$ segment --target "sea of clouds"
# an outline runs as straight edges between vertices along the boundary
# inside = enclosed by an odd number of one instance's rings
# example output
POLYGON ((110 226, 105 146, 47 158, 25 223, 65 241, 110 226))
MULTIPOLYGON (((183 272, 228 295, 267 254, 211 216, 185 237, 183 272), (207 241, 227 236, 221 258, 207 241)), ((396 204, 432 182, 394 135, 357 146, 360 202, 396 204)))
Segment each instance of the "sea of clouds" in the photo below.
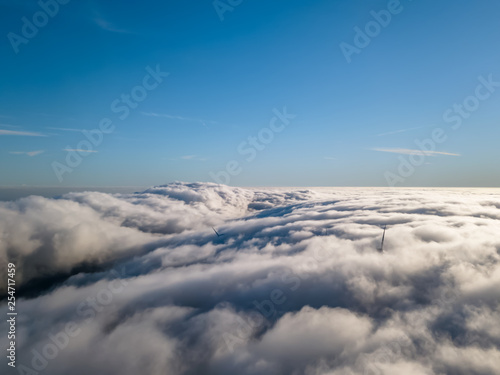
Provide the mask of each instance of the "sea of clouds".
MULTIPOLYGON (((17 368, 9 368, 4 354, 0 360, 1 373, 71 375, 203 374, 412 375, 442 374, 473 375, 500 374, 500 190, 486 189, 279 188, 273 189, 245 189, 207 183, 174 183, 133 194, 73 193, 54 199, 33 196, 10 202, 0 202, 0 264, 16 263, 17 298, 17 368), (388 225, 383 252, 379 250, 384 225, 388 225)), ((6 317, 6 282, 0 284, 0 313, 6 317)), ((2 334, 0 350, 5 354, 8 343, 2 334)), ((8 324, 2 317, 0 332, 7 332, 8 324)), ((7 280, 6 267, 2 266, 0 279, 7 280)))

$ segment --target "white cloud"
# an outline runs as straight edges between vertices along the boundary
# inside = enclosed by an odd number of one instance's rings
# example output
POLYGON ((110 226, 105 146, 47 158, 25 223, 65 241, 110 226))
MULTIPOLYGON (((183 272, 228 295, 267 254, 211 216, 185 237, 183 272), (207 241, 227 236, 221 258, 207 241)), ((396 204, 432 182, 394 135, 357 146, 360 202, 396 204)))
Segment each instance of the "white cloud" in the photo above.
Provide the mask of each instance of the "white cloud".
POLYGON ((401 133, 410 131, 420 129, 425 127, 412 127, 414 128, 409 128, 396 130, 383 133, 378 134, 377 136, 381 136, 392 135, 401 133))
POLYGON ((96 16, 98 17, 94 18, 94 23, 99 26, 103 30, 115 33, 126 34, 134 34, 136 33, 125 29, 123 29, 118 27, 112 23, 100 16, 96 16))
POLYGON ((204 161, 208 160, 207 158, 198 156, 199 155, 185 155, 175 158, 167 158, 167 160, 174 161, 182 160, 191 161, 204 161))
POLYGON ((23 151, 15 151, 9 152, 10 154, 19 155, 26 155, 32 157, 41 154, 45 152, 44 150, 38 150, 36 151, 27 151, 29 152, 23 151))
POLYGON ((187 160, 192 160, 205 161, 208 159, 200 157, 196 155, 184 155, 186 156, 181 156, 180 159, 187 160))
POLYGON ((35 132, 17 131, 10 130, 0 129, 0 136, 4 135, 9 136, 27 136, 42 137, 46 137, 46 135, 39 133, 35 132))
POLYGON ((95 150, 91 150, 77 149, 63 149, 63 151, 72 152, 79 152, 92 153, 96 153, 99 151, 95 150))
POLYGON ((410 155, 434 156, 440 155, 453 156, 461 156, 460 154, 444 152, 434 151, 427 151, 410 149, 398 148, 374 148, 370 150, 381 152, 385 152, 401 154, 410 155))
POLYGON ((79 132, 79 133, 83 132, 84 129, 66 128, 51 127, 47 127, 46 129, 55 130, 64 131, 75 132, 79 132))
MULTIPOLYGON (((51 374, 123 373, 216 374, 412 374, 497 374, 500 355, 500 314, 498 310, 500 273, 500 189, 386 189, 380 188, 322 189, 245 189, 207 183, 175 183, 134 194, 72 193, 57 199, 30 197, 13 202, 0 202, 0 258, 17 263, 18 310, 24 313, 18 324, 18 363, 31 364, 32 348, 40 351, 67 322, 74 321, 82 330, 55 359, 48 360, 51 374), (384 253, 377 252, 383 225, 388 223, 384 253), (219 238, 213 233, 212 226, 225 235, 219 238), (93 309, 88 301, 98 304, 93 309)), ((6 279, 5 269, 0 269, 0 278, 6 279)), ((0 329, 7 330, 7 322, 2 321, 0 329)))
POLYGON ((142 112, 143 115, 151 117, 156 117, 172 119, 190 122, 198 122, 202 123, 202 125, 206 126, 206 123, 216 124, 218 122, 208 120, 200 119, 193 118, 175 115, 164 114, 151 112, 142 112))

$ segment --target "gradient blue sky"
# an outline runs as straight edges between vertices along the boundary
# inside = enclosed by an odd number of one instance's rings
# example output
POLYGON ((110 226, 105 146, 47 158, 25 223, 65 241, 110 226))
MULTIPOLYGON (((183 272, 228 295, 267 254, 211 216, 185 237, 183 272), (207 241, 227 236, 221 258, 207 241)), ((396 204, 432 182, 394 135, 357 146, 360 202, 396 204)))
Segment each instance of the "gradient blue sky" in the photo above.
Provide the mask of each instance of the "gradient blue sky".
POLYGON ((494 0, 475 2, 468 0, 401 0, 402 11, 348 64, 339 46, 343 42, 353 44, 355 26, 362 28, 373 19, 370 12, 386 9, 389 1, 333 0, 326 1, 246 0, 220 18, 211 1, 70 1, 15 54, 7 35, 10 31, 21 35, 22 17, 30 19, 40 8, 36 1, 0 1, 0 69, 0 186, 146 186, 176 181, 213 181, 209 173, 224 170, 229 160, 239 161, 242 172, 230 179, 230 185, 253 186, 387 186, 386 172, 397 174, 401 159, 416 151, 415 140, 429 138, 434 128, 442 128, 448 138, 435 149, 445 154, 426 155, 424 162, 400 186, 500 186, 498 167, 500 160, 500 87, 455 130, 443 118, 443 112, 475 93, 479 76, 491 76, 500 83, 500 2, 494 0), (75 148, 84 137, 78 130, 96 128, 103 117, 112 118, 116 127, 91 153, 81 153, 83 161, 60 182, 53 171, 53 162, 65 163, 68 148, 75 148), (110 104, 142 81, 147 65, 171 73, 124 121, 111 111, 110 104), (275 107, 297 115, 250 163, 236 150, 241 143, 269 125, 275 107))

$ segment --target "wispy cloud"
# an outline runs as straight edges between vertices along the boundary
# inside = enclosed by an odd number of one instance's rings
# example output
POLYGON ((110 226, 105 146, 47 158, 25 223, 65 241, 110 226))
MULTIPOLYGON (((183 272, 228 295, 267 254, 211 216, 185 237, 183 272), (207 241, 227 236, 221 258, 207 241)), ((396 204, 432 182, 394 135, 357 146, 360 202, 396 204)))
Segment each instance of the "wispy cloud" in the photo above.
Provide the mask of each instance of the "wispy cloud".
POLYGON ((188 155, 184 156, 181 156, 181 159, 186 160, 193 160, 204 161, 207 159, 205 158, 199 157, 196 155, 188 155))
POLYGON ((208 158, 197 156, 199 155, 185 155, 177 158, 170 158, 167 160, 173 160, 171 161, 178 160, 185 160, 202 161, 206 161, 207 159, 208 158))
POLYGON ((379 134, 376 136, 383 136, 396 134, 410 131, 420 129, 425 127, 421 126, 420 127, 416 127, 404 129, 396 130, 379 134))
POLYGON ((459 154, 446 152, 434 151, 427 151, 410 149, 398 148, 372 148, 371 151, 386 152, 400 154, 408 155, 412 155, 435 156, 440 155, 453 156, 462 156, 459 154))
POLYGON ((99 26, 102 29, 111 32, 115 33, 130 34, 134 34, 134 32, 124 29, 119 28, 110 22, 106 20, 103 17, 99 16, 94 18, 94 20, 95 24, 99 26))
POLYGON ((85 129, 66 128, 49 127, 46 127, 46 129, 55 130, 63 131, 76 132, 81 132, 85 129))
POLYGON ((151 117, 156 117, 172 119, 183 121, 192 122, 198 122, 205 126, 206 126, 206 123, 214 124, 218 123, 216 121, 206 120, 187 117, 175 115, 157 113, 147 112, 142 112, 143 115, 151 117))
POLYGON ((2 129, 0 129, 0 137, 1 135, 14 136, 29 136, 42 137, 46 137, 46 135, 39 133, 35 132, 17 131, 2 129))
POLYGON ((330 160, 334 161, 339 159, 332 157, 328 156, 324 156, 324 159, 326 160, 330 160))
POLYGON ((79 152, 92 153, 96 153, 99 152, 95 150, 91 150, 75 149, 63 149, 63 151, 72 152, 79 152))
POLYGON ((45 152, 45 150, 38 150, 36 151, 27 151, 29 152, 23 151, 15 151, 9 152, 10 154, 17 155, 26 155, 32 157, 41 154, 45 152))

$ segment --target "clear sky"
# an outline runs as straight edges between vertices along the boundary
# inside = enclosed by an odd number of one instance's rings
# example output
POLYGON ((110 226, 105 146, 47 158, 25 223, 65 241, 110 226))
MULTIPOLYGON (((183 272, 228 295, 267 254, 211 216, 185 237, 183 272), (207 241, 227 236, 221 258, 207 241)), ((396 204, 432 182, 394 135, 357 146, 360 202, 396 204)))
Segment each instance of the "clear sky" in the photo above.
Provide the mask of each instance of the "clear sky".
POLYGON ((270 0, 116 1, 61 1, 56 7, 53 1, 0 1, 0 186, 145 186, 178 181, 216 181, 245 186, 500 186, 500 125, 500 3, 496 0, 412 0, 391 1, 331 0, 320 1, 270 0), (424 142, 432 152, 421 151, 416 141, 424 142), (89 142, 82 129, 94 134, 94 143, 89 142), (290 118, 279 119, 285 109, 290 118))

